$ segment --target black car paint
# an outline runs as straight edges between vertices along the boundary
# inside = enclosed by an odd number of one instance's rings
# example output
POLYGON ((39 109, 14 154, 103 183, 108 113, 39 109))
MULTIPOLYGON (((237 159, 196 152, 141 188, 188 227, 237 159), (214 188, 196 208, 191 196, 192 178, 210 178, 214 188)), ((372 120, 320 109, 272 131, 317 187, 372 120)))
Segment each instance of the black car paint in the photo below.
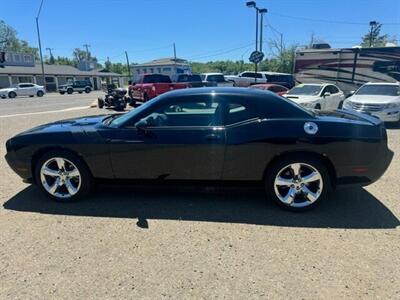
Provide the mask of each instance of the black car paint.
POLYGON ((37 127, 17 135, 6 143, 7 151, 6 159, 13 170, 25 180, 31 179, 35 160, 47 150, 57 148, 67 149, 79 155, 88 166, 94 178, 165 179, 250 181, 261 180, 268 165, 276 158, 292 153, 307 153, 319 156, 328 166, 337 183, 355 183, 365 185, 374 182, 384 173, 394 155, 387 147, 387 137, 383 123, 373 117, 341 111, 315 114, 310 113, 289 101, 270 92, 237 88, 199 88, 169 92, 152 100, 148 107, 117 128, 106 125, 103 121, 107 116, 98 116, 66 120, 37 127), (253 104, 260 117, 229 125, 169 127, 148 128, 145 132, 134 126, 147 112, 162 104, 179 97, 216 96, 229 98, 240 97, 253 104), (304 122, 315 122, 320 130, 314 135, 307 134, 304 130, 304 122), (365 170, 360 172, 354 169, 365 170))

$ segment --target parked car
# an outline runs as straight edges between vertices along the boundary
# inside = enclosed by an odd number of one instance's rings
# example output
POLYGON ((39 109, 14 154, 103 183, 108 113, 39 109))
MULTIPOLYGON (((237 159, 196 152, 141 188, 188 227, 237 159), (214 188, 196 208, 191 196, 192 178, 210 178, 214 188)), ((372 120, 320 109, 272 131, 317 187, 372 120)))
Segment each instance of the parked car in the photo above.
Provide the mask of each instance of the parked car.
POLYGON ((0 97, 4 99, 5 98, 14 98, 20 96, 28 96, 32 97, 35 96, 42 97, 45 93, 45 88, 42 86, 36 84, 30 83, 20 83, 18 84, 12 85, 12 86, 8 88, 0 89, 0 97))
POLYGON ((171 77, 171 78, 174 83, 186 83, 191 87, 202 87, 207 86, 207 82, 203 82, 200 75, 196 74, 177 74, 171 77))
POLYGON ((250 88, 260 89, 263 90, 267 90, 275 93, 279 95, 280 96, 282 96, 287 93, 289 89, 283 86, 275 84, 258 84, 254 85, 251 85, 250 88))
POLYGON ((92 90, 92 85, 90 81, 86 80, 76 80, 78 81, 73 81, 63 85, 60 85, 58 89, 60 94, 62 94, 62 95, 66 93, 69 94, 71 94, 75 92, 81 93, 85 92, 86 93, 90 93, 92 90))
POLYGON ((204 83, 208 86, 230 87, 233 86, 233 82, 229 81, 226 80, 225 76, 221 73, 203 73, 202 72, 201 77, 204 83))
POLYGON ((171 90, 188 88, 190 84, 186 83, 172 83, 172 82, 169 76, 161 74, 143 74, 134 84, 129 87, 129 95, 132 99, 136 100, 140 100, 146 102, 151 99, 155 98, 155 97, 171 90))
POLYGON ((258 182, 264 186, 269 197, 286 209, 301 210, 311 208, 325 199, 332 188, 344 184, 368 185, 378 180, 388 167, 393 156, 387 145, 387 134, 383 123, 377 118, 351 111, 310 111, 282 97, 254 89, 230 88, 203 88, 177 90, 162 95, 125 114, 76 118, 43 125, 17 135, 6 142, 6 159, 11 168, 26 181, 36 183, 45 194, 57 201, 68 202, 83 198, 89 191, 94 178, 143 179, 173 183, 177 180, 204 182, 258 182))
POLYGON ((114 108, 117 111, 121 111, 125 110, 126 107, 129 99, 126 95, 127 94, 127 90, 122 88, 117 88, 115 84, 109 84, 107 87, 107 91, 105 96, 103 97, 99 97, 98 100, 98 106, 100 109, 104 107, 110 108, 114 108))
POLYGON ((370 114, 378 117, 385 122, 400 122, 400 83, 366 83, 348 98, 344 101, 343 108, 346 109, 355 110, 359 112, 370 114))
POLYGON ((249 71, 245 71, 247 72, 243 72, 236 76, 232 75, 227 75, 226 78, 228 81, 232 81, 234 84, 234 86, 241 87, 247 87, 251 85, 268 83, 281 85, 286 87, 290 89, 290 88, 294 87, 295 83, 293 75, 285 73, 270 72, 266 72, 262 71, 257 73, 249 71))
POLYGON ((342 107, 345 96, 343 92, 336 86, 331 84, 301 84, 293 88, 283 96, 307 108, 313 109, 332 110, 342 107))

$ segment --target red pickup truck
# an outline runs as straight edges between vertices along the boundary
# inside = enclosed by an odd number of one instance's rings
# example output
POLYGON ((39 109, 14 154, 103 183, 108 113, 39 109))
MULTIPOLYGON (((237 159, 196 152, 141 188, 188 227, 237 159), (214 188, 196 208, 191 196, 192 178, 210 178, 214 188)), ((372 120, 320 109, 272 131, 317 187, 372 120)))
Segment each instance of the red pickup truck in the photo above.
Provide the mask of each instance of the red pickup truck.
POLYGON ((186 83, 172 83, 170 77, 166 75, 158 74, 143 74, 134 84, 129 86, 129 94, 132 99, 143 100, 141 101, 145 102, 157 96, 172 90, 178 89, 182 89, 190 87, 190 85, 186 83))

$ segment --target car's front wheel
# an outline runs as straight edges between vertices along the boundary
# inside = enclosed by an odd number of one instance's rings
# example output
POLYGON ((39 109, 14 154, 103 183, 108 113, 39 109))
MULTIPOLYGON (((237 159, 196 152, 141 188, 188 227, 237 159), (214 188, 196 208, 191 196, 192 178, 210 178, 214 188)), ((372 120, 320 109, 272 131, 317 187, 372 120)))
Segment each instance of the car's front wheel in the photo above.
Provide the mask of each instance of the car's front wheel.
POLYGON ((265 183, 266 191, 269 197, 273 199, 279 206, 285 209, 293 211, 301 211, 311 209, 326 198, 331 188, 329 174, 324 164, 318 159, 311 156, 303 155, 294 155, 277 161, 271 165, 267 171, 265 183))
POLYGON ((91 174, 86 166, 79 157, 69 152, 60 150, 61 151, 52 151, 45 154, 37 161, 35 171, 35 181, 44 193, 55 201, 64 202, 72 202, 80 199, 90 191, 91 183, 91 174))
POLYGON ((44 94, 44 92, 42 91, 38 91, 37 94, 38 97, 42 97, 44 94))
POLYGON ((14 98, 18 95, 14 92, 9 92, 8 97, 10 98, 14 98))

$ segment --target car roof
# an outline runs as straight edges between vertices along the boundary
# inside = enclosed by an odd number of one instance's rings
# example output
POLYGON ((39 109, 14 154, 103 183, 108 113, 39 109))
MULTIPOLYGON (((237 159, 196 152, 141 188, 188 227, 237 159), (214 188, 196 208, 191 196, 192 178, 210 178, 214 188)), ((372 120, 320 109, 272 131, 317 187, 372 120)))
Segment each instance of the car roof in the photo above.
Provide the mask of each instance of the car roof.
POLYGON ((257 84, 250 86, 253 87, 266 87, 266 88, 274 86, 281 87, 287 89, 285 86, 278 84, 270 83, 267 83, 263 84, 257 84))
POLYGON ((370 82, 363 84, 366 85, 389 85, 389 86, 391 85, 400 86, 400 82, 370 82))
MULTIPOLYGON (((286 73, 277 72, 265 71, 258 71, 257 73, 269 75, 288 75, 292 76, 292 74, 286 73)), ((255 73, 255 71, 242 71, 244 72, 240 72, 243 73, 247 72, 251 73, 255 73)))
MULTIPOLYGON (((170 91, 168 93, 162 94, 169 97, 187 96, 206 95, 212 94, 217 95, 230 95, 235 96, 239 95, 246 96, 261 96, 265 97, 265 91, 254 89, 235 87, 203 87, 199 88, 181 89, 170 91)), ((275 95, 273 92, 271 95, 275 95)))
POLYGON ((213 72, 209 72, 211 73, 201 73, 201 75, 223 75, 223 73, 213 72))

